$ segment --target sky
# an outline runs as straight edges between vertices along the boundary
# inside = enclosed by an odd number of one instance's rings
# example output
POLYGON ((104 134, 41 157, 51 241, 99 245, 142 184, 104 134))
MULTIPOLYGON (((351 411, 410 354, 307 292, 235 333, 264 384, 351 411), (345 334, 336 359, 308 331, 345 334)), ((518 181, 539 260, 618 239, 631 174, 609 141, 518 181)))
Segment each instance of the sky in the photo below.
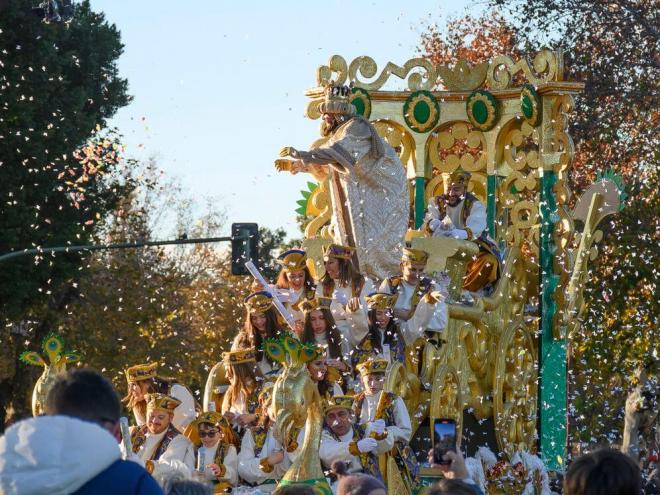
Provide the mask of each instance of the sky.
POLYGON ((315 86, 316 69, 336 53, 349 61, 360 55, 370 55, 378 64, 379 72, 388 61, 400 64, 417 55, 416 49, 425 26, 465 12, 467 1, 416 0, 408 2, 327 0, 322 2, 198 0, 194 2, 169 2, 146 0, 90 0, 94 9, 105 13, 107 20, 119 28, 125 49, 118 63, 120 75, 128 79, 132 102, 120 110, 109 123, 122 133, 127 147, 126 156, 141 159, 153 157, 167 176, 176 178, 189 196, 202 206, 209 198, 228 215, 227 234, 231 222, 254 222, 272 229, 282 227, 293 237, 299 237, 295 219, 296 202, 311 176, 276 173, 273 162, 282 146, 288 145, 305 150, 318 136, 318 122, 304 118, 305 89, 315 86))

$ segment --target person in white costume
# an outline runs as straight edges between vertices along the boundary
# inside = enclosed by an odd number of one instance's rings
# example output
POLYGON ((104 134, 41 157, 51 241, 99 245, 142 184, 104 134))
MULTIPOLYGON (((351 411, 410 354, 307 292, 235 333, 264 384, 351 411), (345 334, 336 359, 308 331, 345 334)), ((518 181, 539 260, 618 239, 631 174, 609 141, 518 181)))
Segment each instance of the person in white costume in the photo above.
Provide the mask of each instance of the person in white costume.
POLYGON ((343 337, 351 348, 359 343, 367 333, 368 327, 366 296, 374 291, 374 284, 355 269, 352 259, 355 250, 351 247, 331 244, 324 250, 324 259, 325 273, 317 286, 316 291, 317 298, 328 298, 332 300, 330 307, 335 322, 343 337))
POLYGON ((335 242, 356 248, 359 271, 374 279, 381 279, 394 270, 398 262, 396 253, 400 252, 408 225, 409 209, 409 194, 405 169, 394 149, 382 139, 369 121, 356 114, 356 108, 349 102, 350 90, 347 86, 327 87, 325 99, 319 106, 322 117, 321 134, 328 138, 326 142, 311 151, 300 151, 290 147, 283 148, 280 153, 281 157, 292 156, 295 162, 278 163, 278 170, 287 170, 292 173, 311 172, 317 180, 329 179, 333 212, 331 223, 335 242))
POLYGON ((430 198, 423 228, 433 236, 445 236, 475 242, 479 247, 479 255, 468 264, 463 284, 464 289, 471 292, 475 292, 487 287, 492 287, 499 277, 500 261, 500 254, 493 240, 488 237, 487 224, 487 212, 485 206, 471 193, 467 192, 467 188, 471 175, 459 169, 450 175, 446 194, 430 198))
POLYGON ((291 249, 282 253, 278 256, 277 261, 282 267, 279 273, 275 284, 269 286, 267 289, 274 293, 283 304, 289 312, 295 316, 300 313, 300 303, 305 300, 313 298, 315 293, 315 282, 307 266, 307 256, 305 251, 300 249, 291 249))
POLYGON ((257 291, 247 296, 244 300, 246 311, 244 326, 234 339, 231 348, 232 351, 243 349, 251 348, 256 350, 256 358, 260 371, 264 376, 273 370, 274 363, 266 356, 262 349, 263 341, 268 338, 275 338, 279 336, 282 331, 274 305, 272 295, 266 291, 257 291))
POLYGON ((131 437, 133 451, 144 464, 145 469, 155 477, 162 478, 175 472, 190 476, 194 468, 195 457, 193 444, 175 428, 172 422, 174 410, 180 405, 180 401, 166 395, 158 393, 145 395, 147 403, 147 423, 141 426, 132 428, 131 437))
MULTIPOLYGON (((363 473, 382 478, 379 468, 377 455, 390 451, 394 444, 393 436, 384 435, 385 424, 384 420, 376 420, 367 427, 356 424, 353 409, 353 396, 335 396, 327 399, 324 410, 325 418, 319 453, 323 467, 330 470, 336 462, 344 462, 346 474, 363 473), (373 436, 377 436, 381 439, 377 440, 373 436)), ((332 483, 333 492, 336 487, 336 483, 332 483)))
POLYGON ((264 382, 256 362, 256 349, 249 348, 223 353, 223 360, 230 385, 224 395, 221 408, 221 413, 233 426, 239 432, 246 428, 255 424, 257 420, 258 397, 264 382))
POLYGON ((394 441, 409 442, 412 432, 412 428, 409 414, 403 400, 394 393, 382 391, 384 378, 389 362, 384 359, 371 359, 357 366, 365 390, 355 396, 354 410, 359 424, 366 425, 380 419, 385 420, 387 434, 393 436, 394 441))
POLYGON ((184 433, 189 424, 196 418, 196 407, 194 398, 188 389, 174 380, 157 376, 158 362, 135 365, 125 370, 128 384, 128 393, 124 400, 133 412, 137 426, 145 425, 147 404, 145 397, 150 393, 160 393, 178 400, 179 404, 173 412, 172 423, 179 432, 184 433))
POLYGON ((263 492, 270 493, 275 489, 278 482, 284 475, 293 462, 292 456, 298 447, 297 442, 291 442, 296 445, 284 447, 276 434, 274 423, 276 419, 271 417, 270 407, 272 386, 264 388, 259 396, 259 419, 256 425, 246 431, 243 437, 238 457, 238 473, 241 478, 250 485, 256 487, 263 492))
POLYGON ((401 275, 386 278, 380 285, 379 292, 392 294, 397 296, 393 307, 393 315, 399 322, 400 329, 408 344, 416 339, 420 331, 442 332, 447 325, 448 317, 448 312, 442 288, 423 273, 428 260, 428 253, 422 250, 409 248, 403 248, 400 265, 401 275))
POLYGON ((197 469, 196 478, 213 484, 216 493, 230 488, 238 484, 238 460, 237 449, 233 442, 238 440, 226 419, 220 414, 214 411, 208 411, 200 414, 196 420, 192 423, 195 428, 200 439, 201 445, 196 452, 196 463, 197 469))

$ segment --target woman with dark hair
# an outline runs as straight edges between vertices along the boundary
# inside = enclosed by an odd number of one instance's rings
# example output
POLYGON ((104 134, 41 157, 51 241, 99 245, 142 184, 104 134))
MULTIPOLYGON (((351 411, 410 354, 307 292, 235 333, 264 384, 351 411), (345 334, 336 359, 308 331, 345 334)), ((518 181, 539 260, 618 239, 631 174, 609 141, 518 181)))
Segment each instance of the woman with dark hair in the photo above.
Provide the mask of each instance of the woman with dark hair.
POLYGON ((196 406, 194 398, 189 390, 174 379, 157 376, 158 363, 153 363, 136 365, 125 369, 128 385, 128 394, 123 398, 123 402, 127 403, 127 408, 133 411, 137 425, 142 427, 146 422, 146 411, 147 405, 145 397, 147 394, 160 393, 176 399, 182 403, 173 411, 172 423, 179 432, 183 433, 188 425, 196 418, 196 406))
POLYGON ((332 299, 330 308, 338 329, 351 347, 357 345, 366 335, 368 327, 365 296, 375 290, 372 282, 357 271, 353 265, 352 260, 355 248, 333 244, 326 248, 324 255, 324 262, 325 272, 316 289, 316 296, 332 299))
POLYGON ((247 296, 244 301, 246 312, 244 327, 236 336, 232 344, 231 350, 235 350, 251 348, 256 350, 256 358, 260 371, 264 375, 272 371, 274 363, 266 357, 262 349, 262 344, 265 339, 278 337, 281 332, 281 328, 273 304, 271 294, 265 291, 258 291, 247 296))
POLYGON ((307 369, 311 378, 317 385, 321 397, 333 396, 338 395, 343 395, 343 391, 337 382, 340 377, 338 373, 329 367, 328 361, 326 355, 326 348, 321 346, 316 346, 316 357, 311 361, 307 363, 307 369))
POLYGON ((327 347, 327 353, 329 358, 327 364, 335 368, 341 372, 346 372, 349 368, 346 362, 351 350, 351 347, 347 339, 343 338, 334 320, 330 307, 332 300, 327 298, 318 297, 301 303, 301 308, 305 316, 304 321, 304 328, 300 340, 304 343, 327 347))
POLYGON ((390 361, 398 361, 405 364, 406 354, 406 346, 412 346, 416 340, 424 336, 425 321, 430 318, 433 312, 420 309, 409 321, 401 321, 393 315, 397 296, 386 293, 373 293, 366 297, 368 309, 369 331, 351 355, 351 365, 355 369, 357 365, 372 357, 381 355, 390 361))
POLYGON ((256 353, 254 348, 222 353, 226 369, 226 375, 230 384, 223 398, 221 414, 230 421, 237 430, 242 430, 257 421, 256 411, 258 407, 257 397, 262 387, 262 377, 256 362, 256 353))

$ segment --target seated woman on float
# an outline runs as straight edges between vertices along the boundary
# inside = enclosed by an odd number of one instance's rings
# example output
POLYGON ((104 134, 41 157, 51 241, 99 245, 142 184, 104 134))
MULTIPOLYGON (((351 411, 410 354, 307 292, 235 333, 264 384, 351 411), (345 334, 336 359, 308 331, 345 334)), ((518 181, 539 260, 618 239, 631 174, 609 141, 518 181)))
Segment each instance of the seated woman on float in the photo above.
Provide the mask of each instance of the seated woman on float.
POLYGON ((338 382, 341 380, 341 376, 337 369, 329 365, 327 357, 327 348, 323 346, 315 346, 316 357, 306 364, 311 380, 316 383, 321 397, 325 398, 334 396, 343 395, 343 391, 338 382))
POLYGON ((316 296, 333 299, 330 308, 336 324, 342 335, 352 347, 358 344, 366 335, 368 328, 366 296, 375 291, 373 283, 357 271, 353 265, 352 260, 355 250, 354 248, 335 244, 331 244, 324 250, 324 261, 325 273, 317 287, 316 296))
POLYGON ((275 308, 274 308, 271 294, 265 291, 258 291, 247 296, 244 300, 244 304, 246 308, 246 313, 244 327, 235 337, 231 347, 232 351, 251 348, 256 350, 256 359, 261 373, 265 375, 272 371, 274 367, 274 362, 269 359, 262 350, 263 343, 265 339, 278 337, 282 332, 275 308))
POLYGON ((238 431, 243 434, 246 428, 256 423, 257 417, 258 402, 257 397, 263 386, 263 379, 256 362, 256 350, 252 348, 223 353, 223 359, 226 369, 226 375, 230 384, 224 395, 221 409, 221 413, 232 425, 238 431))
POLYGON ((306 251, 299 249, 292 249, 284 252, 276 259, 282 266, 275 284, 267 288, 281 301, 289 312, 293 313, 300 310, 299 306, 302 301, 314 298, 316 287, 315 282, 306 264, 307 258, 306 251))
POLYGON ((351 351, 351 346, 347 339, 343 338, 336 324, 330 308, 332 301, 330 298, 319 297, 304 301, 299 305, 304 314, 304 322, 302 334, 298 336, 300 341, 306 344, 313 344, 327 348, 327 365, 332 367, 342 373, 349 371, 349 367, 347 363, 347 356, 349 356, 351 351))

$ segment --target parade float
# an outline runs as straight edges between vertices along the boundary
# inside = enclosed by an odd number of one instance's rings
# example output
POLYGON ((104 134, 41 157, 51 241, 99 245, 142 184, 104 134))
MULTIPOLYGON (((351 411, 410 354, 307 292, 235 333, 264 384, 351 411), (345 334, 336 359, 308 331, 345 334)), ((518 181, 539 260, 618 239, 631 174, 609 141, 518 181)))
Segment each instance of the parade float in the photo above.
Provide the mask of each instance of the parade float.
MULTIPOLYGON (((568 181, 574 149, 568 126, 574 98, 584 88, 581 82, 565 81, 562 54, 544 48, 529 59, 514 60, 504 54, 477 66, 460 60, 454 67, 436 66, 421 57, 397 65, 390 62, 380 72, 374 60, 363 55, 349 62, 337 54, 317 69, 316 86, 308 90, 307 118, 320 119, 319 105, 328 86, 351 85, 350 101, 361 116, 373 123, 381 137, 397 152, 409 181, 409 227, 405 241, 430 254, 426 272, 447 275, 449 322, 440 347, 420 340, 406 363, 391 363, 384 387, 405 399, 413 425, 413 442, 429 436, 428 424, 435 418, 453 418, 458 426, 459 444, 467 430, 464 422, 481 431, 480 437, 500 456, 501 464, 483 467, 492 479, 485 486, 494 493, 516 492, 526 469, 516 458, 537 453, 548 470, 562 470, 567 456, 567 350, 569 334, 579 330, 584 307, 582 289, 589 261, 597 257, 597 244, 603 236, 598 223, 620 210, 622 189, 616 177, 602 176, 578 198, 572 198, 568 181), (464 298, 461 286, 467 264, 477 252, 475 243, 459 239, 428 237, 421 228, 428 200, 444 192, 449 174, 459 169, 471 173, 468 190, 487 206, 488 232, 503 252, 501 275, 491 294, 464 298), (495 482, 498 472, 518 472, 509 483, 495 482), (386 90, 393 81, 406 82, 403 90, 386 90)), ((329 181, 321 181, 304 190, 297 213, 306 218, 303 247, 309 253, 309 267, 317 278, 323 274, 323 248, 332 242, 330 223, 333 214, 329 181)), ((219 401, 226 380, 221 362, 210 372, 204 402, 219 401)), ((441 475, 423 468, 421 475, 429 481, 441 475)), ((402 476, 388 470, 385 475, 391 485, 402 476)), ((312 144, 311 150, 323 144, 323 138, 312 144)))

